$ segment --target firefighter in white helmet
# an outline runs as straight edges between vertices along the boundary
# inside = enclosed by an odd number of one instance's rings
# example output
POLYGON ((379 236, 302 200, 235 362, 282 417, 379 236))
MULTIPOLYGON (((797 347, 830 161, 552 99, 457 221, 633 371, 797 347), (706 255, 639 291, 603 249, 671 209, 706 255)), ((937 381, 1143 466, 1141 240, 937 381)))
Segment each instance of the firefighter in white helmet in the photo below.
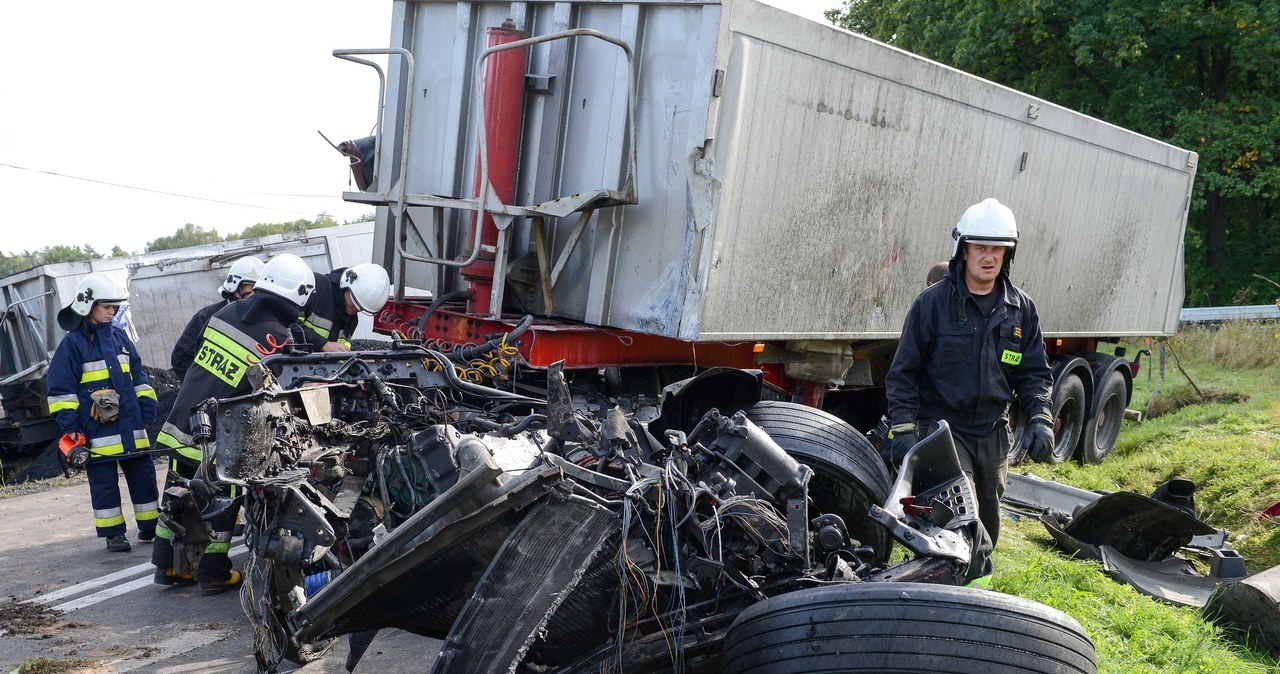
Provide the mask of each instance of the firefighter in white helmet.
POLYGON ((156 568, 154 581, 162 585, 191 585, 199 582, 204 595, 216 594, 240 586, 243 576, 233 569, 227 553, 239 508, 230 505, 236 495, 228 491, 214 495, 200 494, 195 500, 208 523, 209 535, 201 555, 175 554, 175 549, 188 544, 180 534, 183 528, 169 525, 183 521, 182 501, 171 497, 171 489, 194 477, 204 457, 193 435, 191 416, 193 409, 210 398, 224 399, 249 393, 252 389, 247 373, 261 358, 283 351, 289 341, 290 329, 314 289, 314 273, 299 256, 285 253, 272 258, 262 268, 251 297, 228 304, 213 315, 206 324, 193 365, 184 380, 169 417, 157 437, 157 443, 169 450, 172 459, 152 561, 156 568), (186 567, 187 561, 199 555, 195 568, 186 567))
POLYGON ((350 351, 350 339, 357 327, 360 313, 374 315, 387 303, 390 293, 390 283, 387 271, 377 264, 366 263, 337 269, 327 274, 316 274, 315 282, 316 290, 304 311, 301 323, 308 341, 316 351, 350 351))
POLYGON ((171 353, 171 365, 180 380, 184 378, 194 359, 206 324, 212 315, 231 302, 251 296, 256 282, 264 265, 262 260, 254 256, 246 256, 238 259, 231 265, 220 286, 222 300, 204 307, 191 318, 178 339, 171 353))
POLYGON ((1030 297, 1012 284, 1008 277, 1018 243, 1018 230, 1012 210, 990 197, 966 210, 952 232, 953 248, 947 276, 918 295, 908 313, 886 382, 891 456, 897 466, 916 441, 932 432, 940 419, 949 423, 963 469, 974 484, 981 524, 987 536, 979 536, 969 570, 969 580, 982 584, 991 572, 989 554, 999 537, 999 499, 1005 488, 1008 456, 1013 440, 1009 419, 1010 405, 1017 401, 1029 423, 1022 441, 1033 456, 1050 454, 1054 441, 1051 396, 1052 379, 1036 308, 1030 297))
POLYGON ((47 404, 51 414, 72 443, 83 440, 90 457, 85 465, 90 489, 94 523, 98 537, 105 538, 107 551, 126 552, 132 548, 126 536, 126 522, 121 506, 117 467, 125 474, 140 541, 148 541, 155 537, 158 509, 155 466, 148 451, 150 444, 147 429, 155 419, 158 401, 134 344, 113 320, 129 298, 123 287, 105 274, 96 272, 88 274, 78 285, 75 299, 57 315, 58 324, 67 331, 51 360, 47 372, 47 404))

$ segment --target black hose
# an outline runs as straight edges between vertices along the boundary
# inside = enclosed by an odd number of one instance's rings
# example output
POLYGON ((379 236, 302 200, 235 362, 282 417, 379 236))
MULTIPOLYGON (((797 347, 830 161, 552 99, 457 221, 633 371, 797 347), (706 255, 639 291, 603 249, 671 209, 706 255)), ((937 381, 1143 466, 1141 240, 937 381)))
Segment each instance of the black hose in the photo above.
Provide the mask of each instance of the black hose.
POLYGON ((465 381, 458 377, 453 368, 453 363, 445 354, 423 347, 422 351, 428 354, 440 364, 443 373, 453 387, 459 390, 473 395, 504 400, 522 402, 533 405, 546 406, 546 401, 465 381))
POLYGON ((504 339, 510 342, 516 339, 529 329, 533 321, 533 315, 526 315, 510 332, 496 336, 479 345, 459 349, 449 352, 449 357, 457 362, 466 363, 477 357, 488 353, 498 348, 504 339))
POLYGON ((509 424, 500 424, 480 418, 473 419, 471 423, 476 426, 488 431, 494 432, 504 437, 511 437, 525 430, 531 425, 536 422, 545 423, 547 419, 545 415, 539 414, 531 414, 516 422, 509 424))
POLYGON ((420 318, 415 326, 419 336, 423 336, 426 325, 430 317, 437 308, 447 302, 457 299, 465 298, 470 300, 472 293, 471 289, 456 290, 446 293, 434 299, 425 312, 420 318))

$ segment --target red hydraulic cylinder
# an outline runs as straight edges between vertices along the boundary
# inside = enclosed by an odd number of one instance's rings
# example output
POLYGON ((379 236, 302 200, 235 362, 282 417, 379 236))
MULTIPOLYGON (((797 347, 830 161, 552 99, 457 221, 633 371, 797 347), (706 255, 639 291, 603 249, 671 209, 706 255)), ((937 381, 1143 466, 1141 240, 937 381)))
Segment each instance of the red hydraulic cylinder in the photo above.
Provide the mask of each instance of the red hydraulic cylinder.
MULTIPOLYGON (((503 204, 513 204, 524 107, 525 76, 527 68, 528 47, 521 47, 493 53, 485 61, 483 102, 485 113, 484 119, 488 159, 488 179, 503 204)), ((473 294, 468 306, 468 314, 484 316, 490 313, 498 230, 493 219, 488 213, 477 212, 472 222, 472 227, 468 240, 475 241, 475 227, 482 227, 481 250, 476 262, 462 269, 462 275, 469 283, 473 294)), ((509 20, 501 28, 487 28, 489 48, 527 38, 528 34, 517 30, 509 20)), ((481 160, 478 156, 475 173, 476 195, 481 194, 481 160)))

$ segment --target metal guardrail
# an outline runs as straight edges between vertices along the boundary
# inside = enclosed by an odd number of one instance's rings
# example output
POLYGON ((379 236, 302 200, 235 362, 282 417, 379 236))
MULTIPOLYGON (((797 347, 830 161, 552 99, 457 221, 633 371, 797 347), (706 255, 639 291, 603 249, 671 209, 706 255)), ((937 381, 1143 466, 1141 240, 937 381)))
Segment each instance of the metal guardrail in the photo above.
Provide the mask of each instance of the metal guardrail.
POLYGON ((1180 313, 1180 322, 1185 323, 1216 323, 1234 320, 1273 320, 1280 321, 1280 305, 1265 305, 1183 308, 1180 313))

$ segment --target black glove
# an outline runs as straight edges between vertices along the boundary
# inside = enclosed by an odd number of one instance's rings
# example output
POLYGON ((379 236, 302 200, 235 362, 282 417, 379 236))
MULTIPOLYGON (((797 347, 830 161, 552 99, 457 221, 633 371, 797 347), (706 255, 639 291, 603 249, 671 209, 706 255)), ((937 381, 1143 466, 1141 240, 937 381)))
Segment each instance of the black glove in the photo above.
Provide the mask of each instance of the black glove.
POLYGON ((901 423, 893 426, 889 433, 891 462, 895 467, 900 466, 909 450, 918 443, 918 431, 915 423, 901 423))
POLYGON ((1052 419, 1048 414, 1041 413, 1032 417, 1024 431, 1021 444, 1027 455, 1038 461, 1043 461, 1052 456, 1055 442, 1052 419))

